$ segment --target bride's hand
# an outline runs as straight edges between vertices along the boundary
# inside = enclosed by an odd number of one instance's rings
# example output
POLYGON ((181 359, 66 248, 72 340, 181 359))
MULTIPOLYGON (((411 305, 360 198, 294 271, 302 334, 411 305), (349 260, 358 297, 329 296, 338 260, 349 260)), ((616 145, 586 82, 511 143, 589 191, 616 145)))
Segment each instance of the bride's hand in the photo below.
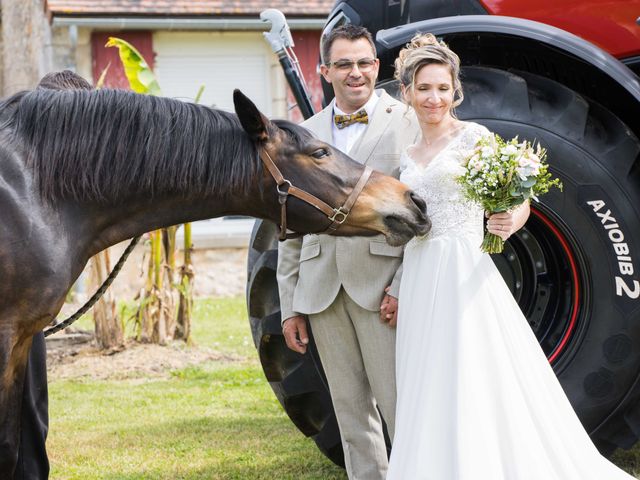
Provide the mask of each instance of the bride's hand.
POLYGON ((501 212, 490 215, 487 222, 487 230, 488 232, 498 236, 503 240, 507 240, 515 230, 514 227, 514 220, 512 212, 501 212))
POLYGON ((384 323, 388 323, 389 327, 395 327, 397 323, 398 298, 388 294, 390 287, 386 287, 385 290, 386 293, 382 301, 380 311, 380 320, 384 323))
POLYGON ((487 231, 498 236, 503 240, 507 240, 510 236, 524 226, 530 214, 530 209, 529 202, 526 201, 511 211, 496 213, 488 216, 487 227, 487 231))

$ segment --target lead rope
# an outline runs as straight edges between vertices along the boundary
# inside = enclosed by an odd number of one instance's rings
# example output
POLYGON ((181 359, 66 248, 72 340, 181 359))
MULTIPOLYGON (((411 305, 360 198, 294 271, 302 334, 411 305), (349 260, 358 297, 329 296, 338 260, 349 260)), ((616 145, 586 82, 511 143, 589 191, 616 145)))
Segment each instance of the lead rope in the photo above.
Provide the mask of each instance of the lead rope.
POLYGON ((44 330, 44 336, 47 337, 61 330, 66 328, 87 312, 104 294, 120 271, 130 253, 131 253, 141 237, 139 236, 133 238, 125 250, 109 275, 91 298, 79 309, 72 315, 63 321, 57 323, 51 327, 44 330))

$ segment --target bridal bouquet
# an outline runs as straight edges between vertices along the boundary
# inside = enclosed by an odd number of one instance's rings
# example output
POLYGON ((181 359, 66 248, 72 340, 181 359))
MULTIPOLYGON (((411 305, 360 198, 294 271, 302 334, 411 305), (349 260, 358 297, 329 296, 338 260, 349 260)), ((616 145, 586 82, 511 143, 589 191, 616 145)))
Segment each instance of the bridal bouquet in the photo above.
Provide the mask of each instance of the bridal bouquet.
MULTIPOLYGON (((538 144, 536 148, 528 141, 519 142, 517 137, 507 141, 493 133, 480 139, 473 150, 465 158, 465 173, 457 179, 462 184, 466 197, 481 204, 486 211, 494 213, 507 211, 521 204, 530 198, 538 200, 537 196, 546 193, 554 185, 561 189, 563 188, 558 178, 552 179, 546 161, 546 150, 538 144)), ((486 253, 501 253, 505 242, 499 236, 486 232, 481 248, 486 253)))

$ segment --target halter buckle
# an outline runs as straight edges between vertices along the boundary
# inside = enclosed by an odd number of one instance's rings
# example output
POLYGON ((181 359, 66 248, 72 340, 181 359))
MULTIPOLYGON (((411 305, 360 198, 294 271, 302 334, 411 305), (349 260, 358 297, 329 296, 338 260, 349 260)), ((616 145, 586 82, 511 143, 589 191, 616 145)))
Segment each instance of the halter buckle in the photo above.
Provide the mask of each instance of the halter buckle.
POLYGON ((291 182, 288 180, 284 179, 282 183, 278 185, 276 185, 277 192, 279 196, 279 203, 282 204, 286 203, 287 198, 289 194, 289 190, 292 186, 291 182), (286 185, 286 189, 285 190, 281 190, 280 186, 284 186, 282 185, 286 185))
POLYGON ((338 209, 334 208, 333 211, 333 215, 329 217, 329 220, 338 224, 341 225, 345 222, 348 216, 349 212, 343 211, 341 206, 338 209))

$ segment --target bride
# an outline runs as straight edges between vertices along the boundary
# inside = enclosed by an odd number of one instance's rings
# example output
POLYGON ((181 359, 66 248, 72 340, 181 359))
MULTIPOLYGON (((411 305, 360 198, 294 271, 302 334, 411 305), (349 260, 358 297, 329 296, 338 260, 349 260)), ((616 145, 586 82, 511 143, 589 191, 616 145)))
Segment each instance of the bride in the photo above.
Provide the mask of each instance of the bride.
MULTIPOLYGON (((404 256, 404 269, 398 302, 397 361, 397 404, 396 427, 387 480, 586 480, 633 479, 601 456, 591 441, 572 408, 526 320, 489 256, 481 252, 484 212, 480 206, 466 200, 455 178, 463 173, 462 157, 488 129, 476 123, 459 121, 451 110, 462 101, 458 56, 431 34, 415 37, 395 63, 405 100, 416 110, 422 132, 421 142, 408 148, 403 155, 404 168, 401 178, 426 200, 433 227, 427 237, 414 239, 407 245, 404 256)), ((527 203, 511 213, 493 214, 487 221, 488 231, 505 239, 524 224, 530 212, 527 203)), ((391 314, 388 303, 382 307, 391 314)))

